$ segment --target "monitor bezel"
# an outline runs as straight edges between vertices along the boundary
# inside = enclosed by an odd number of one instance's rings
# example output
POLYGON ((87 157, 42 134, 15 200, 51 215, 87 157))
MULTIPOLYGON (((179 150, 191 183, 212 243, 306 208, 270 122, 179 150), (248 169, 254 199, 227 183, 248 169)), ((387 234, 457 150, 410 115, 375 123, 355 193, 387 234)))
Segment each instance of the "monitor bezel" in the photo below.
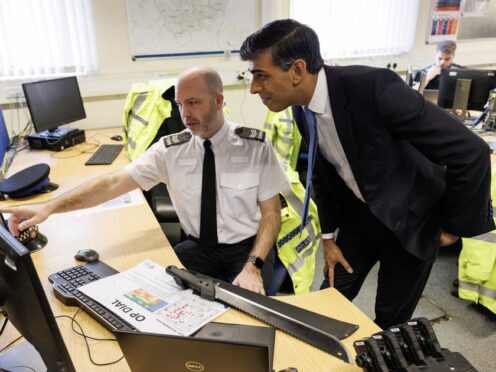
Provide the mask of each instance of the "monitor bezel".
MULTIPOLYGON (((82 98, 77 77, 75 76, 68 76, 59 78, 42 80, 31 82, 23 83, 22 86, 27 105, 30 112, 32 122, 34 128, 37 133, 48 131, 57 130, 58 127, 80 120, 87 118, 82 98), (36 110, 36 105, 40 102, 34 102, 33 97, 33 93, 29 91, 32 87, 36 86, 52 84, 63 80, 74 80, 75 82, 76 91, 74 92, 80 108, 78 115, 71 117, 61 121, 50 123, 50 125, 40 125, 40 118, 36 110)), ((57 103, 54 102, 54 108, 57 103)))
POLYGON ((59 329, 29 252, 18 240, 13 237, 3 224, 3 216, 0 222, 0 278, 5 281, 5 286, 1 293, 5 294, 4 303, 0 304, 1 310, 5 312, 9 320, 19 332, 38 352, 49 371, 56 371, 73 372, 75 369, 59 329), (26 308, 22 306, 28 303, 32 306, 26 308), (30 296, 26 300, 24 296, 30 296), (20 297, 21 292, 24 299, 20 297))

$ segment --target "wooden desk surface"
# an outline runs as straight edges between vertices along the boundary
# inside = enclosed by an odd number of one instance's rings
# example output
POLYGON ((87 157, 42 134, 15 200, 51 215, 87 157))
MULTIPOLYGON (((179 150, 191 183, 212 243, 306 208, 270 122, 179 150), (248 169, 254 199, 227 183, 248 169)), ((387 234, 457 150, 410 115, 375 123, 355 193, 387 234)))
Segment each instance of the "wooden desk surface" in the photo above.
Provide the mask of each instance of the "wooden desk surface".
MULTIPOLYGON (((62 315, 72 316, 78 309, 65 306, 55 297, 47 278, 49 274, 78 264, 73 257, 76 251, 83 248, 91 248, 99 251, 101 260, 120 271, 131 268, 147 258, 163 265, 180 264, 154 216, 143 197, 143 204, 115 209, 100 211, 89 215, 76 212, 53 215, 40 225, 40 229, 48 238, 48 246, 31 255, 55 316, 62 315)), ((45 151, 26 150, 16 156, 10 171, 15 172, 35 163, 46 162, 51 166, 50 180, 61 185, 55 192, 19 201, 3 201, 0 205, 22 204, 49 199, 76 186, 84 180, 104 174, 124 166, 129 161, 123 151, 111 166, 83 166, 90 153, 64 159, 58 158, 76 154, 90 145, 79 145, 73 150, 60 153, 45 151)), ((370 335, 380 329, 357 308, 333 288, 305 295, 278 297, 279 299, 322 314, 361 325, 359 330, 343 342, 354 357, 353 341, 370 335)), ((345 371, 361 371, 358 367, 347 364, 307 344, 277 330, 276 337, 274 367, 276 371, 290 366, 298 368, 299 372, 309 371, 313 372, 334 370, 345 371)), ((57 321, 77 371, 125 371, 130 370, 125 360, 111 366, 97 367, 90 363, 83 338, 75 334, 71 328, 71 320, 60 317, 57 321)), ((89 341, 93 358, 96 362, 103 363, 118 359, 122 354, 116 342, 89 341)), ((94 337, 113 338, 112 334, 83 311, 76 318, 82 325, 86 333, 94 337)), ((230 323, 263 324, 237 310, 230 310, 216 320, 230 323)), ((110 143, 108 136, 118 133, 117 129, 98 130, 99 135, 95 137, 95 131, 87 131, 87 140, 97 139, 103 143, 110 143)))

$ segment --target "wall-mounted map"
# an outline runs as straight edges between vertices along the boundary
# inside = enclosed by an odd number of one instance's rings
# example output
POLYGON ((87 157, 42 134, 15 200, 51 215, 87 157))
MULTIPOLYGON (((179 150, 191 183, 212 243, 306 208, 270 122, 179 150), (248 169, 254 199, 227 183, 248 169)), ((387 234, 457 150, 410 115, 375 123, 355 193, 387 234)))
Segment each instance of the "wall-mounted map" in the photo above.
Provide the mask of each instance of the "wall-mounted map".
POLYGON ((229 51, 238 51, 244 39, 257 29, 256 15, 257 11, 256 6, 258 0, 127 0, 129 35, 133 58, 174 57, 190 55, 219 54, 229 51))

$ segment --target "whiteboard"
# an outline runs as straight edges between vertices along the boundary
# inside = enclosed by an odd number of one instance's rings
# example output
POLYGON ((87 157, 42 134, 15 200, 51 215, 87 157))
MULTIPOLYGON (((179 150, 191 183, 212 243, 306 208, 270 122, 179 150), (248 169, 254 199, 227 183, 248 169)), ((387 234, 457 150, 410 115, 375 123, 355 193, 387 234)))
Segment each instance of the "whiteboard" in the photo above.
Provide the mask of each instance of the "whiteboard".
POLYGON ((216 54, 239 51, 240 46, 246 37, 257 29, 256 18, 256 4, 258 0, 128 0, 127 5, 129 36, 133 59, 164 57, 178 57, 191 55, 216 54))

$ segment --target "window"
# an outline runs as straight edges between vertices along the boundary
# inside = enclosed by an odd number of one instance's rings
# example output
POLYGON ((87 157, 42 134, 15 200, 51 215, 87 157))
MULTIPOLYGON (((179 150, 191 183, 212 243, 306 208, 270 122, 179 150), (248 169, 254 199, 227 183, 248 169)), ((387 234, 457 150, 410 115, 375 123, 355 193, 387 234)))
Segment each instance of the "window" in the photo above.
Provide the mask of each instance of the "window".
POLYGON ((382 56, 398 54, 410 51, 413 46, 419 2, 418 0, 312 0, 310 5, 308 0, 291 0, 291 14, 292 18, 308 25, 316 31, 320 39, 322 56, 326 59, 382 56))
POLYGON ((0 80, 17 79, 69 74, 87 74, 97 71, 98 67, 95 38, 92 16, 91 0, 1 0, 0 5, 0 80))

